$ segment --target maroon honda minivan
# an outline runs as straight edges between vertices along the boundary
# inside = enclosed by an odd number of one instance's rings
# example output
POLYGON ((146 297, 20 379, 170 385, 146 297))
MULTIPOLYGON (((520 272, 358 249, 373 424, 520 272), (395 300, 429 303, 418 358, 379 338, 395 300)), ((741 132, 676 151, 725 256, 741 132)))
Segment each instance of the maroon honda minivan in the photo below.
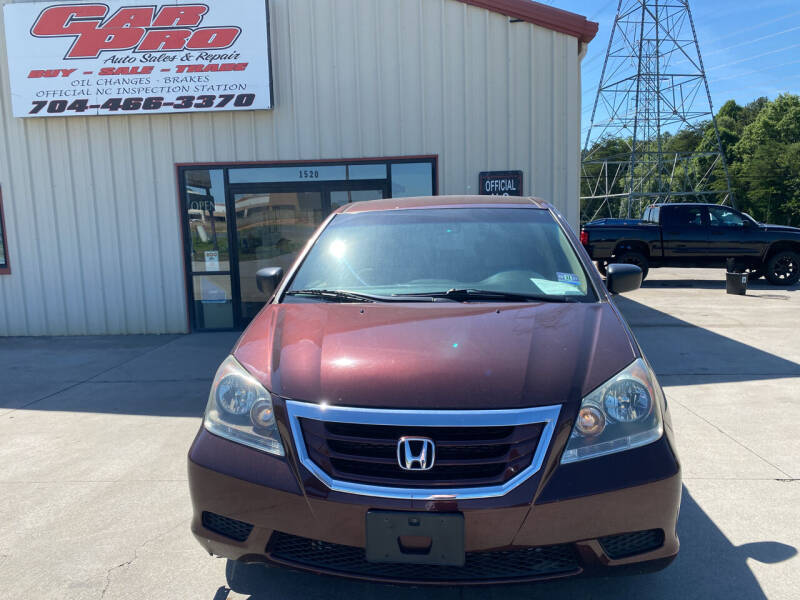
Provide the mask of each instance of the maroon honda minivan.
POLYGON ((681 478, 666 399, 651 367, 610 296, 640 287, 641 271, 633 265, 610 265, 603 281, 563 217, 551 205, 535 199, 493 197, 431 197, 350 204, 336 211, 319 229, 286 275, 278 268, 261 270, 257 282, 269 301, 216 372, 203 423, 189 453, 189 478, 194 511, 192 531, 207 552, 230 559, 233 567, 259 562, 354 578, 421 584, 471 584, 525 581, 598 572, 643 572, 668 566, 679 550, 676 526, 681 494, 681 478))

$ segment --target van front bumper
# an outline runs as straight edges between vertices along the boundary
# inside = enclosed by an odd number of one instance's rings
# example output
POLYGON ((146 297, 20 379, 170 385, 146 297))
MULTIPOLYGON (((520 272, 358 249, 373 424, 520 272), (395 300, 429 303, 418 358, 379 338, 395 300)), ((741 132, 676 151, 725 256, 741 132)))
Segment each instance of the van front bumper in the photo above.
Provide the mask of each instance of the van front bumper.
POLYGON ((619 454, 589 468, 625 469, 631 485, 627 487, 617 481, 593 494, 569 483, 587 477, 561 466, 543 484, 538 474, 507 497, 464 501, 405 501, 325 491, 303 468, 288 459, 274 457, 219 438, 201 429, 189 454, 189 481, 194 510, 192 532, 208 553, 237 561, 271 563, 312 572, 385 582, 427 584, 474 584, 528 581, 594 573, 641 572, 664 568, 676 557, 679 547, 676 525, 681 493, 680 469, 666 437, 651 446, 619 454), (367 512, 372 510, 460 513, 464 516, 466 567, 368 563, 365 558, 367 512), (642 473, 637 474, 631 465, 641 465, 642 473))

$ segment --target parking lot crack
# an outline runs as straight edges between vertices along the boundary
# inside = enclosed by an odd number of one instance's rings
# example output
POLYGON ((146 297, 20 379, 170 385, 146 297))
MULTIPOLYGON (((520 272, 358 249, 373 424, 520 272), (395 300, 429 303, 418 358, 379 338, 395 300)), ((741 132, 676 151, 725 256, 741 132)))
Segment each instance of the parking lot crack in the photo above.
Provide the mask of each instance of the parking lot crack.
POLYGON ((128 560, 111 567, 106 571, 105 578, 105 583, 100 596, 101 600, 104 598, 111 584, 112 578, 112 573, 128 567, 138 560, 140 553, 146 546, 172 534, 178 528, 187 526, 187 520, 183 519, 166 531, 160 533, 146 540, 135 548, 133 557, 128 560))
POLYGON ((113 571, 123 568, 130 565, 136 560, 137 556, 135 555, 132 559, 114 566, 107 570, 105 577, 105 584, 101 593, 100 598, 104 598, 110 586, 111 580, 111 575, 113 571))
POLYGON ((787 473, 782 469, 764 457, 748 446, 741 442, 724 430, 701 415, 682 402, 681 402, 670 395, 668 395, 668 401, 679 405, 695 416, 744 449, 785 476, 788 481, 792 479, 791 475, 787 473))

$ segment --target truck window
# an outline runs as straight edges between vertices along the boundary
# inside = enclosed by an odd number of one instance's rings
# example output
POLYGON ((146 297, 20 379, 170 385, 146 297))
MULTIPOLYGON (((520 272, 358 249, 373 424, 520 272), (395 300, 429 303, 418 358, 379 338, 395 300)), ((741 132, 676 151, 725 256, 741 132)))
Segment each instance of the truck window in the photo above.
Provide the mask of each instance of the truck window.
POLYGON ((658 224, 659 220, 660 207, 652 206, 654 207, 648 207, 645 212, 643 217, 643 221, 645 222, 658 224))
POLYGON ((725 227, 744 228, 744 219, 740 214, 727 207, 721 206, 714 206, 709 208, 710 227, 725 227))
POLYGON ((681 227, 703 227, 703 207, 699 206, 686 206, 674 205, 676 206, 663 207, 664 211, 662 225, 666 226, 681 227))

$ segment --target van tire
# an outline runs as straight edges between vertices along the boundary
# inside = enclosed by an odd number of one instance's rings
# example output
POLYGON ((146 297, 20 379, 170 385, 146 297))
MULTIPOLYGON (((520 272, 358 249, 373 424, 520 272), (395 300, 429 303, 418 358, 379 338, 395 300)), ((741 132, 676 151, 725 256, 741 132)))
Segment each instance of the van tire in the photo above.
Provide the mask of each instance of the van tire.
POLYGON ((268 577, 267 573, 269 566, 264 563, 247 563, 242 561, 229 559, 226 564, 226 578, 228 586, 231 590, 239 594, 251 596, 263 590, 268 577))

